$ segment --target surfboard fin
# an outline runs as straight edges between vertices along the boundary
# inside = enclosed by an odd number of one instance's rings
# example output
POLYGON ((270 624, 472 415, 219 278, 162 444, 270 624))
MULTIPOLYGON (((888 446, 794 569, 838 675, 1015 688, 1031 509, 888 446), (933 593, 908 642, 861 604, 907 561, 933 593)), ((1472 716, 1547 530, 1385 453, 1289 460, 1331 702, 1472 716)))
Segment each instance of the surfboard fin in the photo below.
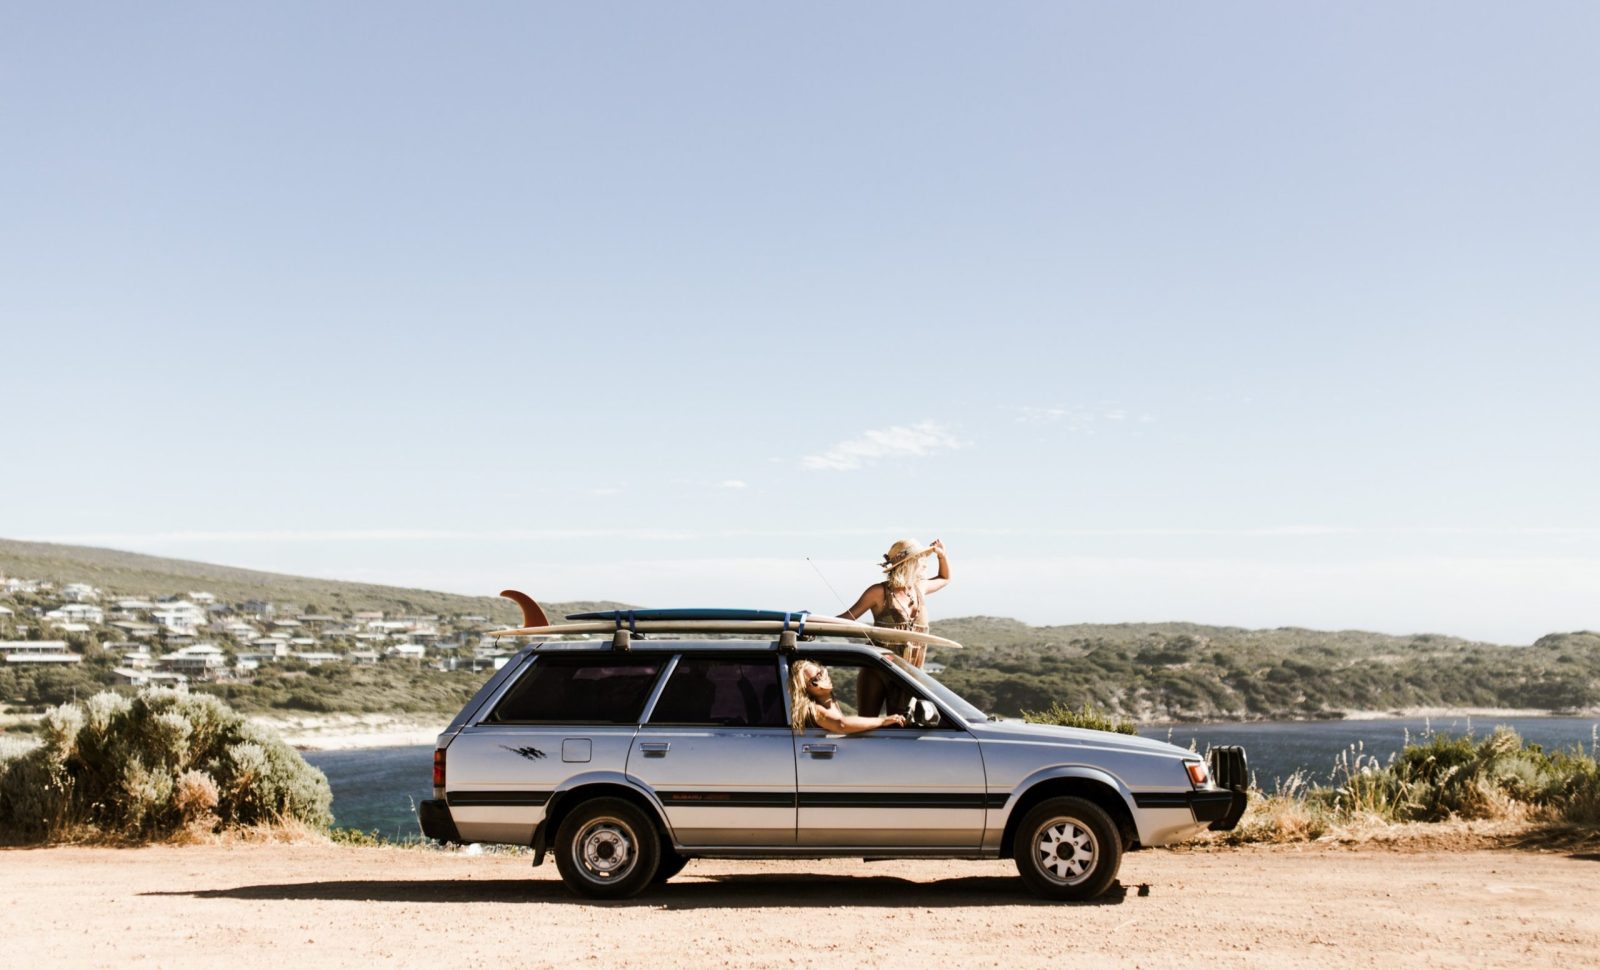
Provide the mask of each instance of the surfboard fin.
POLYGON ((545 613, 536 601, 526 594, 516 590, 507 589, 502 591, 499 595, 512 600, 517 603, 523 613, 523 627, 543 627, 549 625, 549 621, 545 613))

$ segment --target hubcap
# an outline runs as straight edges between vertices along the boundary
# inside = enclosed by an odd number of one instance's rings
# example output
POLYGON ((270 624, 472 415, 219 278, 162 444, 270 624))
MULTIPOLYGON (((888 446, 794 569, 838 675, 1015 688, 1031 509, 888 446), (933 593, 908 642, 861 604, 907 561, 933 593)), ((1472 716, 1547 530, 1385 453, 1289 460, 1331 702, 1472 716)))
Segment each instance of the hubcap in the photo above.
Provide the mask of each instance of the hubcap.
POLYGON ((580 833, 573 847, 575 859, 588 874, 598 880, 611 881, 622 877, 633 868, 637 860, 634 836, 630 828, 616 818, 602 817, 590 821, 580 833))
POLYGON ((1065 885, 1073 885, 1086 879, 1093 871, 1097 857, 1097 846, 1093 833, 1073 818, 1058 818, 1050 821, 1039 829, 1035 838, 1035 861, 1042 874, 1053 881, 1065 885))

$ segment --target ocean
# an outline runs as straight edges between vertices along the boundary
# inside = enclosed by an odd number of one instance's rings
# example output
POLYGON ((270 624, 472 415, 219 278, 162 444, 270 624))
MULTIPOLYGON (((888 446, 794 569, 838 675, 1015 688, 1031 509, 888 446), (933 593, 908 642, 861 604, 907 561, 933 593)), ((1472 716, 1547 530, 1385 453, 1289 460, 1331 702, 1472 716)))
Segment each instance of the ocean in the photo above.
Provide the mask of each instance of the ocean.
MULTIPOLYGON (((1381 764, 1404 745, 1407 736, 1416 738, 1431 730, 1436 733, 1487 735, 1498 724, 1514 728, 1525 740, 1543 745, 1547 750, 1568 749, 1578 745, 1591 752, 1600 723, 1592 718, 1450 718, 1196 724, 1144 727, 1139 734, 1202 751, 1212 745, 1239 744, 1245 747, 1257 786, 1269 792, 1296 772, 1303 772, 1310 782, 1325 784, 1331 779, 1336 759, 1354 745, 1381 764)), ((431 796, 431 745, 305 753, 306 761, 326 773, 333 793, 335 825, 374 832, 393 841, 420 836, 415 806, 431 796)))

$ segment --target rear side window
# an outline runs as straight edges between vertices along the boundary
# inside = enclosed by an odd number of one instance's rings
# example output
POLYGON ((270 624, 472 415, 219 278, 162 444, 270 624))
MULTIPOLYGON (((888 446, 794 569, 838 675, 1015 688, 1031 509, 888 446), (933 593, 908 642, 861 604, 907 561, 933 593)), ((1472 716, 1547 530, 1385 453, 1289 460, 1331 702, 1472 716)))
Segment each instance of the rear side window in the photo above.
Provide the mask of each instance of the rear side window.
POLYGON ((784 727, 789 723, 775 659, 684 658, 678 663, 651 715, 651 724, 714 725, 737 727, 784 727))
POLYGON ((537 723, 636 724, 663 662, 661 658, 621 659, 608 656, 570 657, 543 656, 536 659, 528 671, 507 693, 488 720, 492 722, 537 723))

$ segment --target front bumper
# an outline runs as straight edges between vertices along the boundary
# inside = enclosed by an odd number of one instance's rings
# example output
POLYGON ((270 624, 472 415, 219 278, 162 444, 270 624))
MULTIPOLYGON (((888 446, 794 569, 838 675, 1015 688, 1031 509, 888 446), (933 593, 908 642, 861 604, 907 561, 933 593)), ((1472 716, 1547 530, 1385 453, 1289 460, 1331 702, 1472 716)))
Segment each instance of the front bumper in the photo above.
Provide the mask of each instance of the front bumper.
POLYGON ((439 799, 430 799, 420 803, 418 813, 421 830, 424 836, 445 843, 461 844, 462 841, 446 801, 439 799))
POLYGON ((1247 793, 1241 790, 1208 790, 1189 793, 1189 802, 1196 821, 1209 823, 1208 828, 1213 831, 1229 831, 1235 827, 1242 816, 1248 800, 1247 793))

